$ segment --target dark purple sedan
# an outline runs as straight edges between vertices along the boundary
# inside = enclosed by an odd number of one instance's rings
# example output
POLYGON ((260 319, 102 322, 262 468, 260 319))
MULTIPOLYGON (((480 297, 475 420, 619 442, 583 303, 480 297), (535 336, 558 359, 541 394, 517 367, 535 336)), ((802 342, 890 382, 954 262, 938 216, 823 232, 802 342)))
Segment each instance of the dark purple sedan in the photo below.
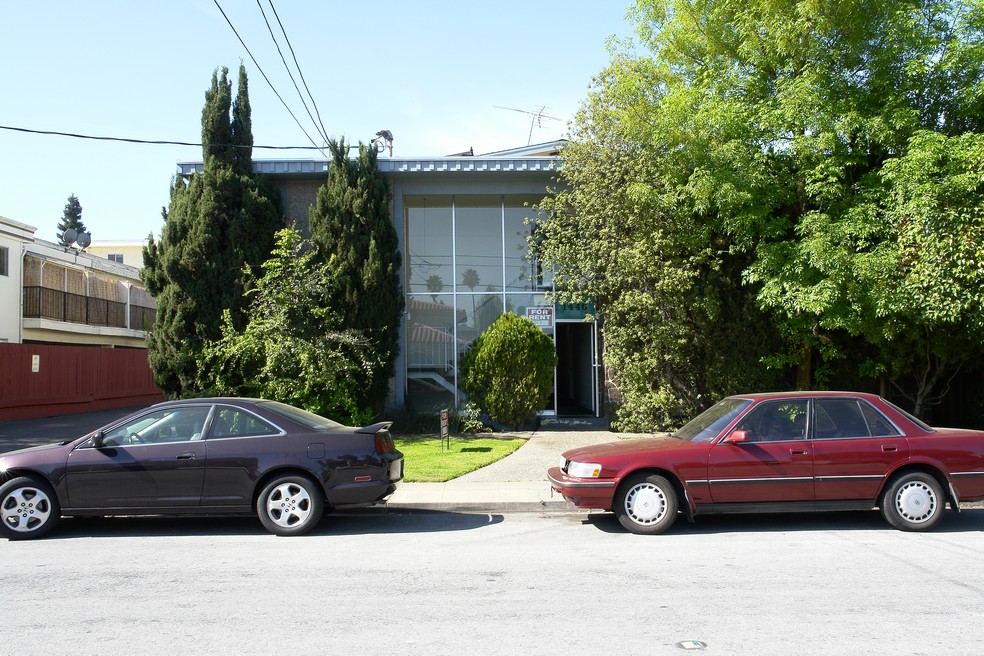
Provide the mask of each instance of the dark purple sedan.
POLYGON ((328 509, 372 505, 392 494, 403 477, 403 455, 395 447, 389 432, 390 421, 359 428, 348 427, 289 405, 260 399, 214 398, 164 402, 126 417, 82 437, 66 442, 0 454, 0 531, 10 539, 38 538, 51 530, 62 516, 146 515, 221 515, 255 513, 265 528, 278 535, 299 535, 312 529, 328 509))

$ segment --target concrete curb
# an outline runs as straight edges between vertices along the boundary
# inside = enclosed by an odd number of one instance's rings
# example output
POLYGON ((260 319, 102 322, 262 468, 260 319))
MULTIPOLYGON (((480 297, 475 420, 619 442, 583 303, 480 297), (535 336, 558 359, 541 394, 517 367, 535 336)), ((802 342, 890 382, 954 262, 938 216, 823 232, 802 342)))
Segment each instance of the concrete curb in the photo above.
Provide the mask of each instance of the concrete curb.
POLYGON ((577 510, 565 502, 538 502, 534 501, 522 502, 455 502, 424 503, 386 503, 383 507, 391 510, 405 512, 446 512, 506 514, 521 513, 554 512, 573 512, 577 510))

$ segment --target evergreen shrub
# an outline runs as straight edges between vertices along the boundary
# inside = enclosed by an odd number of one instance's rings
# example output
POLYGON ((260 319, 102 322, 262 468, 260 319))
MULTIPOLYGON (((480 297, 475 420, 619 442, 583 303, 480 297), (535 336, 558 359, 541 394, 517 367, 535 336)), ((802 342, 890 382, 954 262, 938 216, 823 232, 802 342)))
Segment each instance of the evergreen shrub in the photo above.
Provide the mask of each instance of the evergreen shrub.
POLYGON ((529 319, 506 311, 475 340, 460 361, 462 385, 471 403, 475 404, 494 421, 508 426, 517 427, 531 420, 546 404, 552 391, 554 371, 557 361, 552 340, 529 319))

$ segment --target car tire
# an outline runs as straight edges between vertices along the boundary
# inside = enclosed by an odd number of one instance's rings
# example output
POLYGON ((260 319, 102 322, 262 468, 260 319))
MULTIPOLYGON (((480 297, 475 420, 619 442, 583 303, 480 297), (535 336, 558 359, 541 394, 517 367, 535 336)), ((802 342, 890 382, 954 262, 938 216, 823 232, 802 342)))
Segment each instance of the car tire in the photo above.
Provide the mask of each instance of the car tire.
POLYGON ((627 479, 621 484, 615 496, 614 511, 621 525, 632 533, 647 535, 653 535, 663 533, 673 525, 678 513, 678 497, 675 489, 668 479, 663 476, 654 474, 638 474, 627 479))
POLYGON ((309 531, 321 521, 324 511, 324 498, 320 487, 304 476, 291 475, 274 478, 266 485, 258 496, 256 509, 258 517, 265 528, 274 534, 284 536, 300 535, 309 531))
POLYGON ((907 531, 926 531, 937 525, 943 516, 946 500, 942 486, 934 476, 923 472, 911 472, 894 478, 885 489, 882 496, 880 506, 883 515, 890 525, 897 529, 907 531))
POLYGON ((44 481, 31 477, 17 477, 0 486, 0 532, 10 540, 18 540, 38 538, 52 530, 60 518, 60 504, 52 488, 44 481))

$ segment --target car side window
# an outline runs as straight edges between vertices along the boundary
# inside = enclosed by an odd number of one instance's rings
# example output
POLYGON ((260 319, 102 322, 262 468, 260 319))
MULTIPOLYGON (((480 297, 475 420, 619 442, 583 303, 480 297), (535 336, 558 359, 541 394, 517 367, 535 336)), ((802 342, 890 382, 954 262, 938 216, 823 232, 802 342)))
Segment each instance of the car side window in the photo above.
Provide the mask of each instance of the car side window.
POLYGON ((899 435, 898 431, 875 409, 858 399, 840 398, 816 399, 817 415, 815 438, 820 439, 833 439, 899 435))
POLYGON ((861 410, 871 436, 897 436, 901 434, 899 430, 881 414, 878 410, 866 403, 862 402, 860 406, 861 410))
POLYGON ((271 435, 280 434, 280 430, 256 416, 237 408, 225 406, 218 406, 209 433, 209 439, 271 435))
POLYGON ((808 400, 797 400, 789 401, 781 400, 764 402, 754 409, 736 426, 736 430, 746 431, 748 435, 747 442, 806 440, 806 429, 808 410, 808 400))
POLYGON ((191 406, 156 410, 140 416, 117 427, 104 435, 103 442, 104 446, 115 446, 193 441, 201 438, 203 428, 211 407, 207 406, 191 406))

